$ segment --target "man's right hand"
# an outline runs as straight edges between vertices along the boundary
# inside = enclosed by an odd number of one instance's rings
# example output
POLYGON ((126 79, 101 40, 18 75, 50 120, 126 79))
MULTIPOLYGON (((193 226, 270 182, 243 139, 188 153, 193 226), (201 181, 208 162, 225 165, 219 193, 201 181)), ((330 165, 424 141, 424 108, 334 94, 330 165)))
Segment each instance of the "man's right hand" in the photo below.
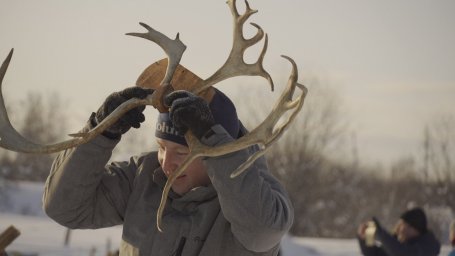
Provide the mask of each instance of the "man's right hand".
POLYGON ((368 226, 368 222, 363 222, 365 223, 360 224, 357 230, 357 234, 358 236, 361 240, 365 240, 365 232, 368 226))
POLYGON ((208 103, 204 99, 189 92, 188 91, 178 90, 167 95, 164 100, 165 105, 170 106, 169 114, 175 129, 181 134, 185 134, 189 128, 195 136, 200 140, 204 135, 216 123, 208 103))
MULTIPOLYGON (((146 89, 136 86, 130 87, 118 92, 114 92, 107 97, 103 104, 98 110, 94 116, 92 113, 91 122, 94 127, 100 123, 120 105, 128 100, 132 98, 136 98, 143 99, 155 91, 152 89, 146 89)), ((141 123, 146 119, 143 113, 145 106, 141 106, 130 110, 125 114, 115 123, 103 132, 102 134, 107 137, 111 139, 118 139, 132 127, 139 128, 141 123)))

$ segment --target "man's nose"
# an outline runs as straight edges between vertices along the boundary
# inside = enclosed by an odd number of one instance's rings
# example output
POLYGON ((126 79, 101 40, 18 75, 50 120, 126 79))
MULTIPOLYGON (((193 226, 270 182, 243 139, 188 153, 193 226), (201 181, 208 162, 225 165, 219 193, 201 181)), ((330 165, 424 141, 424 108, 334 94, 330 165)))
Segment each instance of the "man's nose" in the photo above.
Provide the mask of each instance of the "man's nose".
POLYGON ((169 175, 173 173, 178 166, 177 157, 176 159, 175 155, 169 152, 165 152, 163 155, 162 167, 165 172, 169 175))

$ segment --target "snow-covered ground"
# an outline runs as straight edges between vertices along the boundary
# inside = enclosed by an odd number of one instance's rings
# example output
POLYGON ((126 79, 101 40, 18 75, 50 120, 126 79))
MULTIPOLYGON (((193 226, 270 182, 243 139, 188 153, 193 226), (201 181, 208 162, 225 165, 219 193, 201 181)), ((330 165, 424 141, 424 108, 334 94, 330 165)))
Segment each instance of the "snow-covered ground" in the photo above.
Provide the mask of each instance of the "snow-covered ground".
MULTIPOLYGON (((9 195, 9 203, 8 207, 0 207, 0 233, 12 224, 22 233, 6 250, 11 252, 16 251, 30 256, 34 255, 45 256, 83 256, 94 255, 105 256, 108 250, 112 251, 118 247, 121 237, 121 226, 96 230, 72 230, 70 234, 69 245, 65 246, 64 244, 66 229, 45 216, 41 209, 41 199, 43 184, 29 183, 21 183, 11 187, 9 195)), ((298 237, 285 236, 282 243, 284 256, 355 256, 360 255, 356 239, 333 239, 298 237)), ((440 255, 448 255, 449 247, 446 245, 440 255)))
POLYGON ((9 246, 7 251, 17 251, 29 255, 37 254, 47 256, 71 256, 90 255, 91 250, 96 250, 96 255, 105 256, 110 243, 111 251, 118 246, 118 242, 121 236, 121 227, 96 230, 72 230, 70 234, 69 246, 64 245, 66 229, 48 218, 41 217, 25 216, 9 214, 0 214, 0 229, 4 230, 10 225, 14 225, 22 234, 9 246))
MULTIPOLYGON (((121 235, 121 227, 117 227, 95 230, 72 230, 70 234, 70 242, 69 246, 64 246, 66 229, 49 219, 44 217, 23 216, 15 214, 6 214, 2 213, 0 216, 0 229, 3 230, 12 224, 21 231, 21 235, 8 247, 8 251, 18 251, 27 255, 31 255, 35 254, 49 256, 82 256, 89 255, 93 249, 96 250, 94 255, 105 256, 108 249, 113 250, 118 247, 121 235)), ((296 256, 305 255, 310 256, 323 255, 354 256, 360 254, 355 240, 316 239, 314 238, 296 238, 288 236, 283 241, 283 252, 284 256, 296 256)))

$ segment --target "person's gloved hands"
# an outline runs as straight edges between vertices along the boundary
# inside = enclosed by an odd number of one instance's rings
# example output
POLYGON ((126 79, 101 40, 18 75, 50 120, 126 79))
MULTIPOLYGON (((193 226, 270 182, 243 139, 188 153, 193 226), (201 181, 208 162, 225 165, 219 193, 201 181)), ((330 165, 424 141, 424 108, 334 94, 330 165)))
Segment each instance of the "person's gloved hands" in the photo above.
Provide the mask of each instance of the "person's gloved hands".
MULTIPOLYGON (((152 89, 146 89, 136 86, 130 87, 118 92, 114 92, 108 96, 101 107, 97 111, 93 118, 91 118, 91 122, 94 127, 100 123, 120 105, 126 101, 132 98, 137 98, 144 99, 155 91, 152 89)), ((143 113, 145 106, 141 106, 130 110, 125 114, 115 123, 103 132, 102 134, 107 137, 111 139, 118 139, 132 127, 136 128, 140 128, 140 123, 144 121, 145 117, 143 113)))
POLYGON ((175 91, 167 95, 164 99, 164 104, 170 107, 170 118, 173 123, 176 130, 181 134, 185 134, 189 130, 200 140, 205 133, 209 131, 211 127, 216 123, 208 104, 204 99, 186 91, 180 90, 179 91, 175 91))

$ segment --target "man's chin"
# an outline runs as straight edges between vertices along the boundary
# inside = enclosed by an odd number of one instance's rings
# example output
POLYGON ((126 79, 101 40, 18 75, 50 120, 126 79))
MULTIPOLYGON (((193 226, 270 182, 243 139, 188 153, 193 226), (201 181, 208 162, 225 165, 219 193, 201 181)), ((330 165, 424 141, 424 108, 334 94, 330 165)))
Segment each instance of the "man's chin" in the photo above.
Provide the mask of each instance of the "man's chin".
POLYGON ((172 188, 174 192, 180 195, 183 195, 189 191, 190 189, 189 190, 187 183, 186 185, 184 181, 185 179, 183 178, 179 180, 179 179, 176 180, 173 185, 172 188))

